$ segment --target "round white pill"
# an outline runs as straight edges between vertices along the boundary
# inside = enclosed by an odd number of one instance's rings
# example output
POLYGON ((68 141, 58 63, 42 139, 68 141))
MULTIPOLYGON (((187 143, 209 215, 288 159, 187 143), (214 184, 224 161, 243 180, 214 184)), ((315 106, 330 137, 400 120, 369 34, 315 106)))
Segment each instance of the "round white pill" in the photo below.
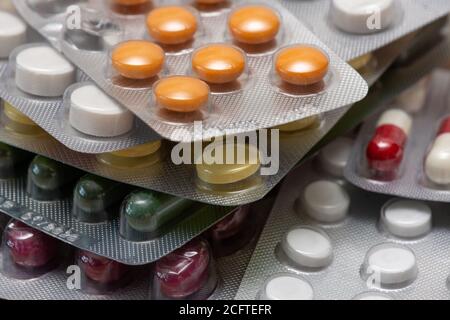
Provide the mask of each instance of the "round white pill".
POLYGON ((75 69, 73 65, 54 49, 48 46, 43 45, 27 47, 18 53, 16 59, 16 72, 15 79, 17 87, 27 93, 40 96, 53 97, 62 96, 67 87, 75 82, 75 69))
POLYGON ((324 171, 328 173, 337 177, 343 177, 343 172, 350 154, 352 147, 353 141, 348 138, 340 137, 322 149, 319 155, 319 159, 322 167, 324 171))
POLYGON ((426 203, 418 201, 408 200, 395 200, 389 202, 383 207, 381 215, 381 221, 385 229, 392 234, 399 237, 409 238, 420 237, 430 232, 432 225, 432 210, 426 203))
POLYGON ((309 184, 305 189, 303 195, 303 207, 308 215, 312 218, 320 222, 329 223, 334 223, 346 218, 350 204, 350 197, 344 188, 338 184, 331 181, 321 180, 309 184))
POLYGON ((389 109, 382 114, 377 124, 377 128, 383 125, 393 125, 403 130, 403 131, 407 136, 411 130, 413 121, 410 115, 404 111, 400 109, 389 109))
POLYGON ((134 121, 134 117, 132 113, 107 95, 94 84, 87 84, 79 87, 72 92, 70 96, 70 101, 69 122, 74 128, 86 134, 101 137, 112 137, 124 134, 128 132, 132 129, 134 121))
POLYGON ((327 266, 331 263, 333 255, 333 248, 330 240, 326 233, 320 230, 309 227, 295 227, 288 231, 283 238, 281 245, 284 252, 291 261, 300 267, 313 268, 322 268, 327 266))
POLYGON ((393 24, 397 16, 397 9, 395 0, 332 0, 330 11, 330 16, 333 23, 340 29, 347 32, 352 33, 364 34, 378 32, 387 28, 393 24))
POLYGON ((425 173, 428 179, 432 182, 437 184, 444 185, 450 184, 450 133, 443 133, 437 137, 425 161, 425 173))
POLYGON ((359 294, 352 299, 354 300, 394 300, 392 297, 386 294, 378 292, 366 292, 359 294))
POLYGON ((10 13, 0 11, 0 59, 8 58, 12 50, 26 42, 26 24, 16 16, 10 13))
POLYGON ((418 270, 416 258, 413 252, 406 247, 394 244, 389 244, 385 243, 372 248, 368 253, 366 257, 365 268, 366 275, 373 275, 374 279, 379 281, 379 285, 398 285, 407 284, 413 281, 417 277, 418 270))
POLYGON ((263 289, 262 296, 262 300, 314 300, 314 292, 312 287, 307 281, 300 277, 292 274, 281 274, 270 278, 265 284, 263 289))

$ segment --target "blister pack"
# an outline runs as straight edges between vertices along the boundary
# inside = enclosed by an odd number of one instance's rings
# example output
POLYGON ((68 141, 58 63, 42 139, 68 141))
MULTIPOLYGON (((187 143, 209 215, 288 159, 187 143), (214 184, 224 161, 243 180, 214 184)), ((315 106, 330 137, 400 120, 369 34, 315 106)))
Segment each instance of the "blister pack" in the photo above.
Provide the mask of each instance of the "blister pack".
POLYGON ((450 12, 450 2, 443 0, 434 1, 420 0, 383 0, 361 1, 333 0, 316 0, 312 1, 290 0, 282 0, 281 3, 294 15, 304 21, 308 28, 342 58, 348 61, 355 59, 369 59, 371 52, 383 46, 444 16, 450 12))
POLYGON ((1 112, 2 121, 7 127, 11 127, 25 135, 44 135, 43 129, 65 145, 74 150, 87 153, 99 153, 119 150, 159 139, 158 135, 128 110, 112 99, 93 83, 89 81, 88 77, 48 44, 39 42, 42 38, 17 17, 8 12, 0 11, 0 37, 3 45, 0 54, 0 97, 4 100, 1 112))
POLYGON ((288 300, 337 299, 376 300, 403 299, 449 299, 450 291, 447 285, 450 265, 448 250, 450 218, 447 213, 449 205, 392 198, 358 189, 342 180, 342 174, 353 143, 353 139, 339 138, 323 150, 318 157, 298 168, 284 183, 258 243, 235 299, 288 300))
POLYGON ((152 264, 137 266, 126 265, 71 246, 57 240, 19 221, 9 219, 6 215, 0 214, 0 234, 3 240, 0 252, 0 299, 61 299, 65 300, 106 299, 122 300, 167 299, 232 299, 236 293, 255 244, 256 236, 261 229, 270 210, 272 200, 269 198, 251 206, 238 208, 226 218, 206 231, 201 238, 196 239, 152 264))
POLYGON ((0 210, 15 218, 27 223, 38 229, 72 245, 127 264, 140 265, 154 261, 179 247, 228 214, 233 208, 204 205, 193 201, 143 189, 136 189, 126 185, 90 174, 85 174, 79 170, 62 164, 40 155, 30 159, 30 154, 1 143, 1 170, 4 180, 0 180, 0 210), (11 175, 18 172, 18 176, 11 175))
POLYGON ((176 1, 157 6, 146 15, 128 15, 117 11, 115 2, 105 1, 106 8, 74 1, 63 2, 14 1, 18 10, 32 26, 60 48, 65 55, 85 72, 106 92, 120 102, 167 140, 188 142, 207 139, 218 136, 243 133, 284 124, 343 107, 360 100, 367 94, 367 85, 357 73, 322 43, 281 5, 272 1, 251 2, 242 0, 236 1, 229 7, 206 12, 189 4, 176 1), (80 18, 80 28, 74 28, 70 23, 72 8, 80 18), (202 121, 202 131, 194 130, 196 121, 202 121), (179 29, 165 29, 166 25, 183 26, 179 29), (257 25, 262 27, 247 29, 247 25, 257 25), (67 16, 66 11, 69 4, 76 5, 71 7, 67 16), (300 64, 314 67, 295 68, 300 64), (56 33, 55 24, 60 27, 56 33))
POLYGON ((382 113, 374 116, 370 123, 366 124, 361 131, 345 173, 348 180, 357 186, 369 191, 418 199, 435 201, 450 202, 448 184, 450 183, 448 171, 448 155, 446 138, 448 132, 448 116, 450 115, 448 89, 450 85, 450 75, 445 70, 434 73, 428 88, 428 81, 424 80, 419 85, 421 87, 388 104, 382 113))
MULTIPOLYGON (((345 107, 318 117, 312 117, 279 127, 280 132, 279 141, 279 159, 273 158, 272 164, 267 161, 260 168, 272 165, 273 169, 280 169, 273 175, 261 175, 261 169, 254 172, 256 165, 252 164, 245 169, 246 165, 238 166, 244 168, 243 172, 226 183, 216 183, 222 181, 213 181, 202 173, 212 170, 220 176, 230 170, 235 170, 236 166, 217 166, 213 168, 209 166, 177 165, 168 157, 175 146, 168 141, 157 141, 123 151, 93 155, 74 152, 50 139, 40 136, 26 135, 26 139, 16 130, 16 126, 0 126, 0 140, 20 148, 34 152, 81 169, 94 174, 129 184, 211 204, 228 206, 249 203, 259 200, 271 190, 289 171, 334 125, 349 108, 345 107)), ((409 45, 414 35, 410 35, 399 40, 390 45, 375 52, 378 63, 374 65, 361 65, 360 71, 370 84, 374 83, 393 62, 398 55, 409 45)), ((276 142, 277 136, 270 136, 273 132, 255 133, 267 136, 266 142, 272 141, 276 142)), ((195 145, 187 144, 188 154, 196 150, 195 145)))

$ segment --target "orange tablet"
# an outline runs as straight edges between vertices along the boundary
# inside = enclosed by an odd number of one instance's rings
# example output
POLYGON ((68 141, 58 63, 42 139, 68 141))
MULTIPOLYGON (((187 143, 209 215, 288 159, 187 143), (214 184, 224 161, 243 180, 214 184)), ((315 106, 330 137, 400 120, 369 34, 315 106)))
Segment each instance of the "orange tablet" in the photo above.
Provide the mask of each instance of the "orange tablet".
POLYGON ((196 0, 194 1, 198 4, 205 5, 216 5, 222 3, 227 2, 227 0, 196 0))
POLYGON ((156 76, 162 69, 164 65, 165 57, 164 51, 157 45, 148 41, 138 40, 133 40, 131 41, 123 42, 113 49, 111 56, 111 62, 113 67, 118 73, 127 78, 134 79, 147 79, 156 76))
POLYGON ((276 72, 282 80, 288 83, 296 85, 310 85, 322 81, 328 72, 329 64, 329 57, 320 49, 306 45, 295 45, 281 50, 275 57, 274 67, 276 72))
POLYGON ((154 94, 156 102, 159 106, 168 110, 178 112, 183 112, 183 113, 196 111, 207 105, 209 97, 210 91, 209 87, 206 83, 199 79, 186 76, 174 76, 172 77, 164 78, 156 83, 154 87, 154 94))
POLYGON ((150 10, 152 6, 152 1, 150 0, 111 0, 111 7, 113 11, 118 13, 121 14, 127 15, 128 14, 144 14, 150 10))
POLYGON ((182 44, 192 40, 198 28, 197 18, 192 11, 186 8, 178 6, 168 6, 155 9, 148 14, 146 23, 147 25, 147 29, 151 37, 160 43, 170 45, 182 44))
POLYGON ((240 50, 230 45, 222 44, 212 44, 199 49, 195 51, 192 57, 192 68, 199 78, 209 83, 218 84, 228 83, 236 80, 241 76, 245 69, 245 65, 246 61, 244 53, 240 50))
POLYGON ((230 15, 228 21, 228 27, 231 34, 236 41, 247 44, 263 44, 274 40, 279 32, 281 23, 278 14, 272 9, 266 6, 250 5, 235 9, 230 15))

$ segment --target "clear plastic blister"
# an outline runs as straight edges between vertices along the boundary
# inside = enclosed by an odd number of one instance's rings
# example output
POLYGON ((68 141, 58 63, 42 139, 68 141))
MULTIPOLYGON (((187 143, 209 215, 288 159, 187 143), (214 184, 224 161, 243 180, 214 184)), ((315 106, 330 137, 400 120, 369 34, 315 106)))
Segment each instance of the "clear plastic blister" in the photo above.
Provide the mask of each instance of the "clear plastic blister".
MULTIPOLYGON (((449 272, 449 264, 446 254, 450 235, 447 230, 450 222, 447 212, 449 206, 445 204, 396 199, 355 188, 335 175, 330 175, 319 155, 295 170, 284 183, 264 229, 242 281, 236 299, 240 300, 259 299, 317 300, 416 299, 448 299, 450 295, 446 282, 449 272), (307 195, 307 187, 315 182, 324 180, 335 183, 349 196, 350 206, 344 218, 334 223, 319 220, 297 205, 299 201, 314 203, 314 195, 307 195)), ((346 200, 337 192, 323 187, 323 193, 338 204, 346 200)), ((350 148, 335 140, 333 148, 350 148)), ((329 215, 330 206, 324 205, 319 210, 329 215)), ((342 151, 327 154, 339 158, 342 151)))
POLYGON ((280 2, 294 15, 304 21, 308 28, 314 32, 317 36, 334 50, 339 56, 348 61, 361 57, 418 29, 447 14, 450 10, 449 2, 441 1, 437 4, 424 0, 378 0, 367 2, 360 1, 356 2, 351 2, 343 0, 324 0, 306 1, 284 0, 280 2))
POLYGON ((133 114, 109 97, 93 83, 88 81, 86 75, 76 69, 63 57, 47 44, 43 43, 31 43, 15 48, 11 54, 8 65, 3 70, 1 77, 0 96, 4 99, 2 111, 2 121, 6 127, 16 134, 28 137, 35 137, 42 136, 44 132, 40 127, 65 145, 79 152, 96 153, 119 150, 157 139, 158 135, 139 120, 135 118, 133 114), (47 69, 47 74, 41 71, 47 69))
MULTIPOLYGON (((322 44, 281 6, 275 3, 238 1, 215 12, 194 9, 199 3, 175 2, 156 7, 149 14, 149 19, 144 15, 133 15, 132 19, 124 15, 111 14, 108 8, 102 12, 99 8, 99 18, 105 28, 94 32, 89 29, 75 31, 81 35, 75 40, 66 36, 74 31, 66 27, 62 41, 57 44, 68 57, 84 70, 105 91, 124 105, 164 137, 170 140, 187 142, 228 134, 240 133, 287 123, 341 107, 360 100, 367 92, 367 87, 360 77, 322 44), (297 79, 294 84, 282 85, 272 83, 272 58, 277 50, 295 44, 319 49, 304 58, 309 59, 325 52, 323 63, 314 66, 315 76, 291 68, 289 72, 297 79), (210 48, 214 44, 233 45, 247 56, 230 69, 210 70, 200 75, 192 71, 208 61, 198 55, 199 51, 206 46, 213 51, 219 48, 210 48), (197 85, 209 88, 209 98, 207 103, 206 88, 201 93, 198 89, 188 102, 177 99, 175 93, 193 95, 185 84, 194 79, 183 79, 178 86, 172 86, 163 92, 149 89, 158 81, 168 80, 167 76, 194 76, 206 81, 197 85), (115 39, 107 51, 100 46, 96 51, 83 47, 82 33, 102 39, 112 24, 118 28, 115 39), (162 22, 175 17, 182 19, 186 28, 177 31, 165 30, 162 22), (149 56, 147 51, 139 51, 139 47, 150 46, 153 39, 165 51, 155 48, 161 54, 149 56), (243 19, 262 19, 259 30, 246 29, 243 19), (194 120, 203 120, 204 130, 201 136, 194 129, 194 120), (143 68, 135 68, 127 62, 133 56, 139 57, 143 68), (164 10, 175 10, 180 15, 164 15, 164 10), (122 46, 136 43, 137 38, 141 42, 138 47, 122 46), (223 86, 216 83, 219 77, 221 82, 228 80, 223 86), (244 63, 244 73, 236 78, 242 68, 244 63), (292 30, 303 30, 293 34, 292 30), (326 85, 317 84, 323 80, 326 85), (252 15, 245 12, 258 12, 252 15), (184 41, 182 45, 175 40, 184 41)), ((32 25, 50 39, 52 34, 46 32, 45 26, 50 22, 31 10, 27 4, 17 1, 16 6, 32 25)), ((57 16, 50 16, 50 20, 58 21, 57 16)), ((283 72, 280 65, 276 70, 278 74, 283 72)), ((231 53, 220 59, 231 59, 231 53)))
POLYGON ((366 124, 362 129, 352 153, 351 159, 345 173, 347 179, 357 186, 370 191, 416 199, 449 202, 447 165, 446 160, 447 154, 446 139, 448 127, 447 118, 449 113, 447 88, 449 79, 448 72, 438 71, 433 74, 430 82, 426 79, 420 82, 414 91, 408 93, 423 98, 421 102, 414 100, 414 104, 406 103, 411 100, 404 97, 397 99, 380 115, 373 116, 385 122, 384 128, 378 128, 377 132, 373 135, 373 121, 366 124), (432 107, 434 112, 429 112, 432 107))

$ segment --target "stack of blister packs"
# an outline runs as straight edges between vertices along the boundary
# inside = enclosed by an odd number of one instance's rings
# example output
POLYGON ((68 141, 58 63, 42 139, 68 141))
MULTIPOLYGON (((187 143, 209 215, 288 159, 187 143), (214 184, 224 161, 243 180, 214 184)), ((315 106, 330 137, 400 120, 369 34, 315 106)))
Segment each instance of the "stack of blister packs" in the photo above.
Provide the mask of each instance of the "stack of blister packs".
POLYGON ((428 201, 450 202, 447 135, 450 131, 448 87, 450 76, 445 70, 426 76, 450 59, 450 36, 446 27, 450 4, 447 0, 374 0, 366 1, 328 0, 301 1, 233 0, 0 0, 0 299, 151 299, 155 300, 264 299, 449 298, 445 272, 450 266, 444 250, 449 238, 446 205, 390 198, 376 193, 428 201), (359 135, 351 130, 367 119, 359 135))

